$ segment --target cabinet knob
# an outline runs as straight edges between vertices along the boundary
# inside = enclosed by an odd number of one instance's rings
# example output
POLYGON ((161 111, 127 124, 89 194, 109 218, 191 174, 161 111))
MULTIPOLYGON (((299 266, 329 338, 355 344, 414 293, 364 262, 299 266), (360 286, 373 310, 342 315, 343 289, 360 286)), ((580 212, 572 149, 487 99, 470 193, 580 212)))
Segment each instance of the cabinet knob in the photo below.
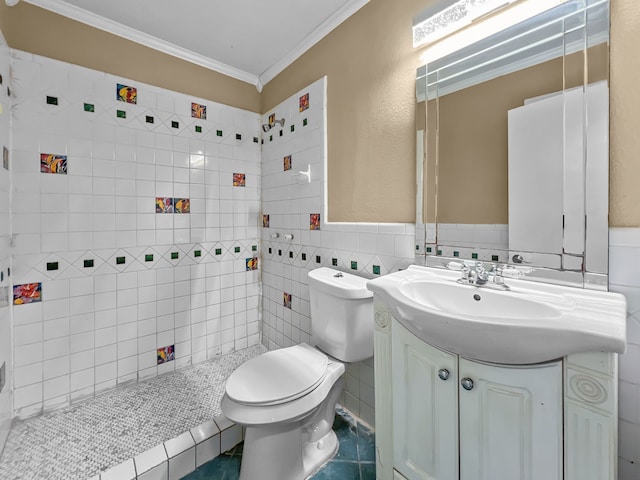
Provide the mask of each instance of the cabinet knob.
POLYGON ((461 380, 461 384, 464 389, 469 391, 473 389, 474 387, 474 383, 472 379, 467 377, 468 378, 464 378, 461 380))
POLYGON ((444 368, 439 370, 438 371, 438 377, 442 380, 446 380, 449 378, 450 374, 448 370, 444 368))

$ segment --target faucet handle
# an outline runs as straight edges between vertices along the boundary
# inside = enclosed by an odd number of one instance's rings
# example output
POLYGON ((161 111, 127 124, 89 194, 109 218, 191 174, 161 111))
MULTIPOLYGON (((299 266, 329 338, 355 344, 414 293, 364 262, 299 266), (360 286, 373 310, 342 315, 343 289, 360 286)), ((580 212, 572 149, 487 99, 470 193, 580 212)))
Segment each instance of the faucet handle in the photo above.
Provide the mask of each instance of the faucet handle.
POLYGON ((460 262, 452 261, 448 263, 447 262, 446 267, 447 269, 457 271, 461 271, 465 272, 470 270, 469 266, 464 262, 460 262))

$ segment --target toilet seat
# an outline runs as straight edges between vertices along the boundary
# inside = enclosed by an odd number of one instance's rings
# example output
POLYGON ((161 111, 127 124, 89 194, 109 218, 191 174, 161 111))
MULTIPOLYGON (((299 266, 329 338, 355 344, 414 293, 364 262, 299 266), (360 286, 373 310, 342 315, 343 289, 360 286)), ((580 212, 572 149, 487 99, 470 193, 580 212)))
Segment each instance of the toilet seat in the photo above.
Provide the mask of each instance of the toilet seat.
POLYGON ((325 378, 327 374, 328 357, 305 343, 290 347, 267 352, 246 362, 233 372, 226 383, 226 395, 235 402, 246 405, 264 406, 277 405, 295 400, 306 395, 317 387, 325 378))

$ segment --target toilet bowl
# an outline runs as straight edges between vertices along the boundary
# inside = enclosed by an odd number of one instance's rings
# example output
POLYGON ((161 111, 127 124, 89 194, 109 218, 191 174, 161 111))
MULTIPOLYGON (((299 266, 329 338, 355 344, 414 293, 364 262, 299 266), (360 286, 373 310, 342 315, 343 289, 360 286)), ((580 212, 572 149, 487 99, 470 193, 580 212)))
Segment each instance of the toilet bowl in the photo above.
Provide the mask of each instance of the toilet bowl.
POLYGON ((344 387, 345 362, 361 361, 373 355, 373 310, 372 293, 366 289, 366 279, 327 268, 321 268, 309 272, 309 285, 311 305, 311 345, 305 343, 268 352, 253 358, 236 369, 228 379, 221 405, 224 416, 246 428, 240 480, 303 480, 320 468, 338 451, 338 440, 332 429, 337 401, 344 387))

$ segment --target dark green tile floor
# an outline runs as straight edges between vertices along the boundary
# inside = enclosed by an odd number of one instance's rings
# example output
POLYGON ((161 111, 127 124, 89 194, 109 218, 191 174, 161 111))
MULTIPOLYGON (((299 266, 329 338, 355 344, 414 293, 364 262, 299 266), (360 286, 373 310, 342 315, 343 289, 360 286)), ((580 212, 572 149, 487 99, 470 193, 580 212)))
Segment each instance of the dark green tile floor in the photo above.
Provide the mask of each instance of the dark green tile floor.
MULTIPOLYGON (((375 456, 374 433, 362 425, 357 423, 349 413, 339 408, 335 418, 333 427, 340 443, 337 455, 310 479, 314 480, 375 480, 375 456)), ((237 480, 239 476, 240 466, 242 455, 242 443, 235 448, 223 454, 182 479, 183 480, 237 480)))

